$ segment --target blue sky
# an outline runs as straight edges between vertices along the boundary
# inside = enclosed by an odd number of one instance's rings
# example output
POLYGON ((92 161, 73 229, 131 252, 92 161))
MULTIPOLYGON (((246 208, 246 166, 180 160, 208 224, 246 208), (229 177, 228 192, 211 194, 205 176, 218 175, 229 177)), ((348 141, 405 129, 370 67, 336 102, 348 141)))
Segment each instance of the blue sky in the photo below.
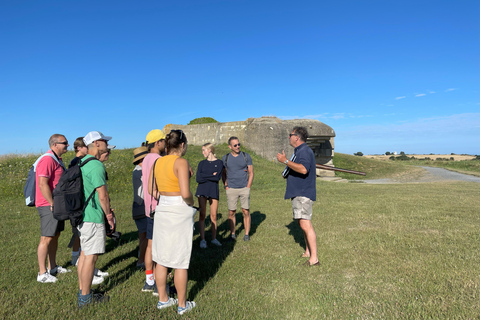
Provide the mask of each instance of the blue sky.
POLYGON ((43 1, 3 1, 0 5, 0 122, 0 154, 41 152, 48 149, 48 139, 52 133, 63 133, 71 142, 94 129, 114 137, 112 141, 119 148, 137 147, 144 139, 148 131, 169 124, 186 124, 194 118, 210 116, 221 122, 244 120, 251 117, 276 116, 282 119, 308 118, 317 119, 331 126, 336 131, 335 152, 377 154, 387 152, 480 154, 479 57, 479 4, 478 0, 452 1, 384 1, 309 1, 210 0, 121 1, 43 1))

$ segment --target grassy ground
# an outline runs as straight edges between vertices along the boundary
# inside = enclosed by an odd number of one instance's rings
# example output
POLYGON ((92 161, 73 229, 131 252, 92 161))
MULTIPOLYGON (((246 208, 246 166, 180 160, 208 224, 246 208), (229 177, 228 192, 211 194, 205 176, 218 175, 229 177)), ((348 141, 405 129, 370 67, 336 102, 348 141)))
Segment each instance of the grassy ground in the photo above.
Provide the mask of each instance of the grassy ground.
MULTIPOLYGON (((252 221, 251 241, 226 244, 220 248, 199 249, 198 226, 194 236, 194 245, 189 273, 188 296, 199 306, 182 317, 194 319, 430 319, 476 319, 480 318, 478 267, 480 263, 479 211, 480 205, 480 187, 473 183, 435 183, 383 185, 330 183, 321 181, 317 183, 318 199, 314 206, 313 223, 317 233, 321 268, 309 268, 302 265, 303 240, 300 230, 292 220, 290 202, 283 200, 285 182, 280 176, 283 166, 253 156, 255 172, 251 203, 252 221)), ((131 217, 132 192, 131 188, 132 150, 114 150, 107 166, 112 205, 116 209, 119 231, 124 233, 119 246, 110 240, 107 244, 107 253, 99 258, 97 266, 111 275, 97 289, 107 292, 111 299, 108 303, 81 310, 76 310, 77 277, 75 268, 68 265, 71 253, 66 247, 71 234, 68 226, 60 239, 57 261, 74 272, 60 276, 57 284, 40 284, 35 281, 37 270, 36 253, 39 237, 39 219, 35 209, 25 207, 22 192, 25 177, 35 157, 10 157, 0 160, 0 243, 2 251, 0 281, 0 318, 27 319, 121 318, 126 319, 152 318, 179 319, 174 308, 160 311, 155 308, 157 298, 140 291, 145 278, 144 273, 136 269, 137 237, 135 225, 131 217)), ((370 173, 370 179, 408 173, 411 168, 395 162, 381 169, 379 162, 343 162, 335 158, 336 166, 370 173)), ((228 235, 226 199, 221 191, 219 214, 220 241, 228 235)), ((201 157, 200 147, 190 147, 187 156, 194 170, 201 157)), ((243 235, 241 214, 237 212, 237 234, 243 235)), ((226 153, 228 148, 224 145, 216 152, 220 155, 226 153)), ((67 163, 74 155, 69 153, 64 158, 67 163)), ((210 240, 208 223, 206 240, 210 240)), ((192 191, 197 188, 192 178, 192 191)))
POLYGON ((403 178, 406 180, 421 175, 423 170, 417 166, 427 166, 443 168, 461 173, 480 176, 480 160, 462 160, 458 161, 440 160, 409 160, 405 161, 399 160, 384 160, 372 159, 369 157, 362 157, 339 153, 335 153, 333 161, 336 167, 345 169, 349 169, 364 172, 368 175, 362 176, 339 172, 335 172, 335 175, 347 179, 363 180, 366 179, 393 178, 403 178))

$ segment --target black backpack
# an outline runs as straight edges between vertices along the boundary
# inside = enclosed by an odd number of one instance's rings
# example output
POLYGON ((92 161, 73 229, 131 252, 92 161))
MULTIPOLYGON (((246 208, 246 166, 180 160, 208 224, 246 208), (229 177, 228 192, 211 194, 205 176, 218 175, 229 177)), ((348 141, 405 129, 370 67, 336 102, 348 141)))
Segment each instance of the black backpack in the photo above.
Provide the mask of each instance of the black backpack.
POLYGON ((58 183, 52 193, 54 202, 53 211, 53 215, 56 220, 62 221, 70 219, 71 224, 74 228, 83 222, 83 213, 88 203, 94 195, 96 191, 95 188, 86 200, 85 199, 81 167, 90 161, 95 160, 99 161, 97 158, 91 157, 82 162, 79 162, 65 171, 60 178, 58 183))

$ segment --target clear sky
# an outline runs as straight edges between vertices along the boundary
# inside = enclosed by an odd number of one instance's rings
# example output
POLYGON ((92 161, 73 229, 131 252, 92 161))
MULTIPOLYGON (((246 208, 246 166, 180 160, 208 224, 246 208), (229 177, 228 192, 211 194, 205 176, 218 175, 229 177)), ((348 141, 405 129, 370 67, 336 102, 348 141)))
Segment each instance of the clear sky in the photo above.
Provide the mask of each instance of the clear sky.
POLYGON ((282 119, 308 118, 320 120, 336 130, 335 152, 377 154, 387 152, 480 154, 479 56, 480 22, 479 0, 402 0, 289 1, 275 0, 177 0, 108 1, 29 0, 25 1, 1 1, 0 7, 0 153, 37 153, 48 150, 48 139, 52 133, 65 133, 72 146, 75 138, 95 129, 111 136, 118 149, 139 146, 149 131, 167 124, 186 124, 196 117, 212 117, 221 122, 246 120, 251 117, 276 116, 282 119))

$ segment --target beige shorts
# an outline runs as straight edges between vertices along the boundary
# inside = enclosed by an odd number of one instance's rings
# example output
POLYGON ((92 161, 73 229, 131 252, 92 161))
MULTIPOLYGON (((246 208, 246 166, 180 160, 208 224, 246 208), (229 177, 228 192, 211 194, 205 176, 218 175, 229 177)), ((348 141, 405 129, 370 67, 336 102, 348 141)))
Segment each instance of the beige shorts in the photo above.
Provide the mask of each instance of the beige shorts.
POLYGON ((249 209, 250 196, 250 188, 244 187, 246 188, 229 188, 226 190, 228 209, 231 211, 236 211, 237 207, 238 200, 240 197, 241 208, 244 209, 249 209))
POLYGON ((84 222, 77 227, 79 232, 81 248, 85 255, 101 254, 105 253, 106 233, 105 228, 105 224, 102 223, 84 222))
POLYGON ((297 196, 291 200, 293 212, 293 218, 296 219, 300 219, 311 220, 312 216, 312 212, 313 202, 312 200, 306 197, 301 196, 297 196))

